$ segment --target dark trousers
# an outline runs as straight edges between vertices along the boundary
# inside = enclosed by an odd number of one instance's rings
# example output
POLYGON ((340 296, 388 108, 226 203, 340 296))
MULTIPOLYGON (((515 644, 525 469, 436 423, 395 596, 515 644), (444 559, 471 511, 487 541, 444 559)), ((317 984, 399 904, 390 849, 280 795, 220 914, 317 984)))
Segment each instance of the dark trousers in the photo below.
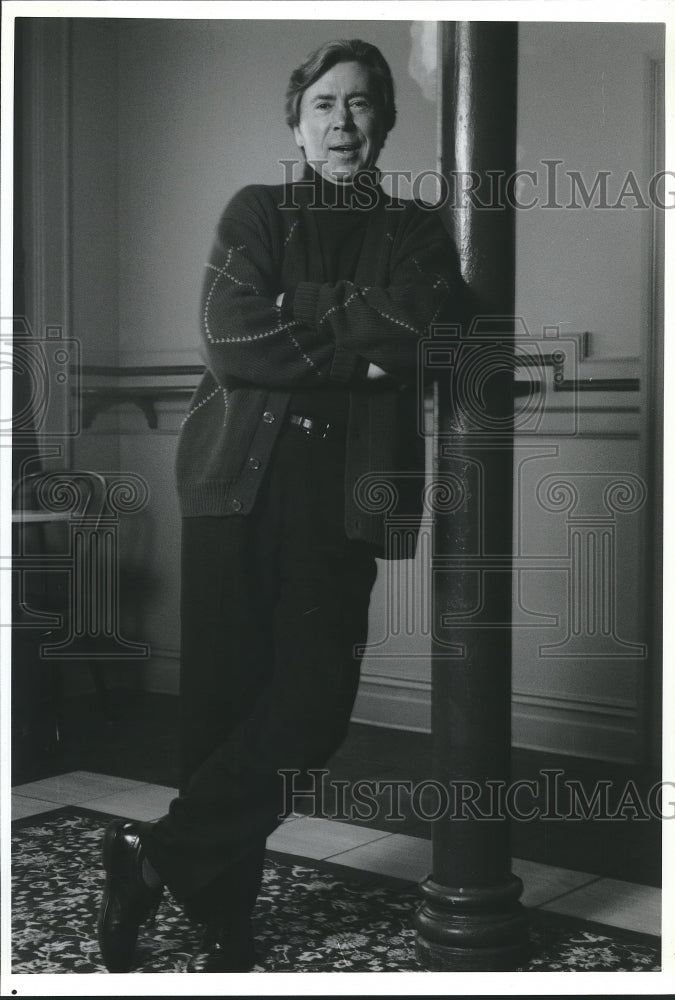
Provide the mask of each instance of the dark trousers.
POLYGON ((185 772, 180 796, 171 803, 168 815, 144 829, 142 839, 150 861, 173 893, 195 919, 228 921, 249 915, 259 891, 266 839, 287 811, 281 770, 321 768, 344 740, 358 684, 360 660, 354 649, 367 640, 368 606, 376 572, 374 553, 368 544, 347 539, 344 532, 344 442, 310 437, 295 426, 284 427, 252 514, 183 519, 181 614, 181 700, 185 772))

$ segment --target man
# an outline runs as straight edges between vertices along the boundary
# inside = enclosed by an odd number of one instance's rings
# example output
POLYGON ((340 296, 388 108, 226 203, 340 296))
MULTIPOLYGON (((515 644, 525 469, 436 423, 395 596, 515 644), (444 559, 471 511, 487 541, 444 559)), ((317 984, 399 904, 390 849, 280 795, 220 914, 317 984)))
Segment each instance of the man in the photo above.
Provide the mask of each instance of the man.
POLYGON ((435 212, 387 197, 377 183, 376 161, 396 117, 390 68, 375 46, 355 40, 326 43, 292 74, 287 93, 287 121, 306 160, 303 179, 281 186, 247 186, 233 198, 221 218, 204 288, 201 318, 207 368, 185 419, 177 457, 177 484, 182 507, 181 686, 185 780, 167 815, 152 825, 116 820, 105 833, 104 858, 107 880, 98 925, 102 955, 110 972, 131 969, 139 927, 158 907, 165 885, 206 930, 187 971, 247 971, 256 962, 251 917, 262 875, 265 841, 286 812, 280 770, 320 768, 344 739, 359 680, 358 648, 366 642, 370 593, 376 574, 375 556, 386 556, 383 511, 363 499, 364 476, 423 469, 423 445, 416 418, 418 342, 447 311, 455 272, 451 244, 435 212))

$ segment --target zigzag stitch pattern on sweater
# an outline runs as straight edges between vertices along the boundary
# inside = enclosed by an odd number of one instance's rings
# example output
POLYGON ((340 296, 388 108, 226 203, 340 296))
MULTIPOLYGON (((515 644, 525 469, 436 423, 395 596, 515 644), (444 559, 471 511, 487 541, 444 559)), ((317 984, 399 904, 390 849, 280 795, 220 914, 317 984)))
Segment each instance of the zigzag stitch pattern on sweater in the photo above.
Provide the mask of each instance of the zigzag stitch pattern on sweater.
MULTIPOLYGON (((276 326, 258 334, 235 336, 220 338, 213 337, 208 320, 209 307, 217 284, 223 277, 242 287, 251 289, 256 295, 261 294, 252 283, 242 282, 231 273, 230 267, 233 254, 244 249, 245 245, 236 246, 228 247, 224 266, 218 267, 208 262, 206 267, 215 271, 216 275, 212 283, 205 301, 204 312, 204 328, 209 342, 215 345, 226 343, 230 344, 252 342, 264 339, 302 325, 299 321, 294 320, 284 323, 278 322, 276 326)), ((302 349, 298 341, 293 335, 289 333, 289 339, 307 365, 312 368, 316 369, 315 363, 302 349)), ((287 242, 297 224, 297 220, 287 238, 287 242)))
MULTIPOLYGON (((214 397, 221 391, 221 387, 218 387, 210 393, 188 412, 182 421, 181 426, 185 424, 190 417, 214 397)), ((227 408, 227 396, 226 391, 222 389, 225 405, 227 408)))
MULTIPOLYGON (((286 323, 280 324, 275 327, 269 329, 258 334, 244 335, 236 337, 232 337, 214 338, 207 329, 207 333, 210 343, 215 345, 220 344, 228 344, 247 343, 269 338, 274 335, 302 325, 299 321, 290 321, 286 323)), ((289 340, 295 343, 295 338, 289 336, 289 340)))
POLYGON ((370 303, 370 307, 374 309, 381 317, 393 323, 411 331, 413 333, 418 336, 423 336, 422 331, 421 331, 410 324, 404 321, 392 316, 381 309, 374 303, 370 303))
POLYGON ((249 282, 243 282, 232 275, 229 269, 232 254, 236 251, 243 249, 243 245, 236 248, 232 247, 228 249, 227 257, 224 265, 220 268, 210 263, 205 264, 206 268, 216 271, 216 276, 212 283, 205 301, 203 318, 204 326, 207 335, 211 340, 211 335, 208 322, 208 314, 210 303, 217 285, 221 278, 225 277, 241 287, 250 289, 254 294, 259 295, 260 293, 256 286, 249 282))
POLYGON ((352 301, 358 297, 358 294, 355 290, 343 303, 335 305, 326 311, 320 319, 318 323, 323 324, 331 314, 342 309, 345 309, 352 301))
POLYGON ((297 218, 293 223, 284 241, 284 246, 286 246, 290 240, 293 235, 298 224, 297 218))
MULTIPOLYGON (((418 336, 422 335, 421 331, 409 324, 385 312, 373 303, 369 303, 370 307, 374 309, 381 317, 397 325, 409 330, 413 333, 418 336)), ((343 303, 332 307, 320 318, 319 323, 323 323, 332 313, 348 307, 353 301, 359 297, 358 291, 354 291, 343 303)), ((370 290, 366 288, 361 291, 365 293, 370 290)))
POLYGON ((301 356, 305 361, 309 367, 316 369, 316 366, 314 362, 302 349, 300 345, 296 339, 292 334, 289 334, 290 339, 296 347, 301 356))

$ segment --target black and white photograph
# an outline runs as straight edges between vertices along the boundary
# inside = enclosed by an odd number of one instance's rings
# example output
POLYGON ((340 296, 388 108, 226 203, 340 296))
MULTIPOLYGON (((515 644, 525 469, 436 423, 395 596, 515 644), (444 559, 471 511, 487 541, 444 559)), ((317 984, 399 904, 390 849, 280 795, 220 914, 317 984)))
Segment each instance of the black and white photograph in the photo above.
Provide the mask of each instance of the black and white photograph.
POLYGON ((667 904, 675 892, 675 739, 671 721, 669 531, 669 267, 675 182, 669 121, 675 103, 671 3, 294 3, 8 2, 2 5, 2 201, 0 485, 2 995, 659 994, 675 988, 675 925, 667 904))

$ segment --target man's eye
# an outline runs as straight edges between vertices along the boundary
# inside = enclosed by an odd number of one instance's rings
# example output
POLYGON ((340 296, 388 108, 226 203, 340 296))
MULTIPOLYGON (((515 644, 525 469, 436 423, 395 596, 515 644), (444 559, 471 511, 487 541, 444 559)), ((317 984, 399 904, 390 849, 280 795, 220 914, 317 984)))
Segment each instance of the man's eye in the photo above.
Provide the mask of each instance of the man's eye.
POLYGON ((365 99, 358 99, 351 102, 350 106, 358 110, 366 109, 370 108, 370 102, 365 99))
POLYGON ((315 106, 316 109, 320 110, 324 110, 329 108, 330 106, 329 102, 318 102, 315 106))

